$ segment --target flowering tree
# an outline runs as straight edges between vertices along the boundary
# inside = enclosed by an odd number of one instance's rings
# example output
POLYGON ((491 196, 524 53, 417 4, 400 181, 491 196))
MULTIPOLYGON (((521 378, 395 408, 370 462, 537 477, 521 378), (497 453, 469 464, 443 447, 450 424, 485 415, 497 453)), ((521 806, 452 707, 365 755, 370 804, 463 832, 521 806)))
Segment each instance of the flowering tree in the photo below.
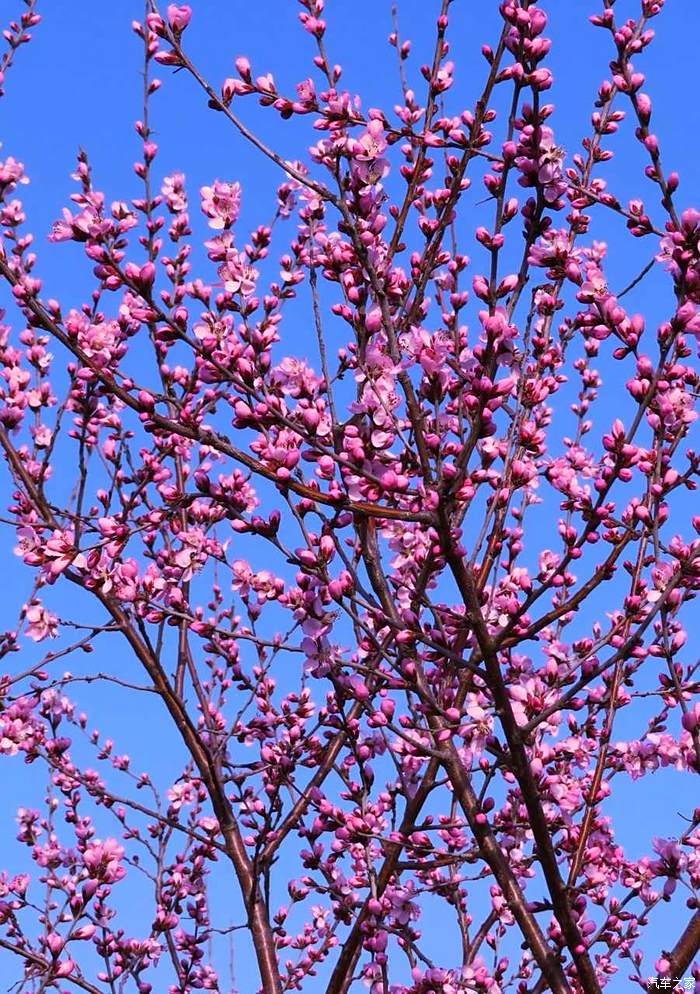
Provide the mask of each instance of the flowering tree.
MULTIPOLYGON (((579 150, 563 152, 552 133, 546 11, 527 0, 500 3, 500 35, 483 47, 484 87, 466 109, 450 61, 450 0, 437 3, 433 61, 413 74, 396 7, 391 38, 402 97, 394 109, 365 109, 325 50, 324 0, 300 0, 300 21, 313 46, 312 76, 286 94, 240 56, 232 78, 210 84, 188 54, 189 6, 147 4, 143 21, 132 26, 145 52, 139 200, 107 204, 81 151, 74 195, 48 240, 81 244, 92 289, 84 301, 47 299, 19 195, 25 169, 12 155, 0 162, 1 278, 11 300, 0 334, 0 439, 8 484, 5 516, 33 587, 1 645, 0 753, 39 772, 39 795, 3 796, 3 821, 17 817, 17 842, 0 877, 0 975, 18 991, 174 992, 234 990, 225 962, 230 947, 266 994, 297 990, 342 994, 366 985, 373 994, 596 992, 625 984, 693 990, 700 975, 700 808, 692 810, 700 764, 698 664, 686 636, 688 606, 700 585, 700 517, 691 516, 700 458, 689 446, 699 386, 694 344, 700 332, 700 213, 679 203, 679 176, 665 170, 639 63, 664 0, 642 0, 635 20, 618 19, 611 0, 590 18, 612 60, 579 150), (233 177, 213 178, 190 211, 184 175, 159 176, 148 105, 172 69, 202 91, 204 102, 281 171, 273 221, 245 234, 237 224, 243 191, 233 177), (92 732, 79 697, 95 681, 108 693, 149 696, 168 718, 167 750, 182 758, 181 774, 166 785, 117 749, 129 712, 119 708, 107 733, 92 732), (668 766, 688 780, 674 837, 641 840, 643 856, 625 851, 608 812, 617 790, 668 766), (307 118, 317 133, 306 162, 285 160, 244 123, 250 100, 282 118, 307 118), (608 189, 603 175, 624 117, 630 118, 650 191, 650 205, 608 189), (625 291, 611 291, 596 223, 609 216, 620 239, 645 239, 652 261, 625 291), (664 293, 665 321, 653 327, 628 307, 652 277, 664 293), (486 198, 478 228, 470 186, 486 198)), ((6 31, 0 82, 40 19, 32 0, 6 31)))

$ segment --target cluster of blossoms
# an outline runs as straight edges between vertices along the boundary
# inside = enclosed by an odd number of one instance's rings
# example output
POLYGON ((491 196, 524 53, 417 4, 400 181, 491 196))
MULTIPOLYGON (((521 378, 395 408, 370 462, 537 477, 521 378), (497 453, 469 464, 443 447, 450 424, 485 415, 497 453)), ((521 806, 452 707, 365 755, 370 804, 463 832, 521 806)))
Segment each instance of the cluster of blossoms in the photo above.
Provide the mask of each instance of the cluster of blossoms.
MULTIPOLYGON (((700 212, 680 203, 679 176, 665 168, 639 63, 663 20, 663 0, 641 0, 636 18, 622 21, 609 0, 591 18, 611 62, 578 150, 557 143, 546 4, 502 0, 495 44, 482 46, 486 80, 472 107, 459 106, 451 0, 438 1, 430 57, 414 76, 396 5, 391 36, 401 95, 393 108, 365 107, 329 59, 324 0, 300 0, 300 24, 314 50, 309 72, 287 93, 243 56, 219 86, 209 83, 188 52, 196 21, 189 6, 148 2, 145 20, 134 24, 146 66, 136 199, 110 203, 96 186, 87 152, 79 152, 71 201, 50 229, 50 243, 73 243, 86 259, 85 301, 65 305, 45 293, 19 193, 28 175, 12 154, 0 161, 0 282, 8 293, 0 330, 0 442, 8 484, 4 519, 31 590, 19 597, 14 627, 0 634, 0 755, 45 773, 45 792, 15 813, 24 868, 0 873, 0 972, 31 989, 183 994, 232 989, 348 993, 359 983, 372 994, 596 994, 632 981, 642 990, 700 982, 700 816, 691 787, 700 772, 700 685, 690 622, 700 582, 700 519, 692 507, 699 474, 700 212), (244 233, 245 163, 200 188, 194 213, 184 172, 162 172, 152 121, 157 67, 177 69, 217 114, 281 172, 266 223, 244 233), (641 806, 649 776, 688 783, 675 824, 634 826, 612 817, 631 783, 641 806), (651 203, 617 197, 604 177, 625 115, 642 154, 651 203), (297 161, 276 153, 244 121, 251 100, 280 119, 311 123, 313 145, 297 161), (158 760, 143 774, 114 746, 143 722, 158 734, 158 760), (639 243, 654 246, 621 291, 618 274, 639 243), (86 713, 107 700, 111 739, 89 729, 86 713), (602 215, 627 247, 622 259, 595 235, 602 215), (486 202, 464 195, 483 186, 486 202)), ((6 31, 0 83, 39 20, 32 0, 6 31)), ((144 731, 132 752, 153 747, 144 731)))

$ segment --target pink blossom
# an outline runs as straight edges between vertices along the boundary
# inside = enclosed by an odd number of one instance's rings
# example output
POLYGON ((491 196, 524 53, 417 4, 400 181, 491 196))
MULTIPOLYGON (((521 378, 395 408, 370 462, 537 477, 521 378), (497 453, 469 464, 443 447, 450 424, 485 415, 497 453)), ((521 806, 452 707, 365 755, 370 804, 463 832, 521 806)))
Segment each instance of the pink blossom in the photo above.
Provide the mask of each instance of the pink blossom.
POLYGON ((187 200, 184 183, 186 179, 182 173, 175 173, 170 176, 165 177, 161 190, 169 209, 175 213, 181 213, 187 209, 187 200))
POLYGON ((230 293, 239 293, 245 297, 251 296, 255 291, 258 275, 258 271, 246 261, 245 256, 234 249, 230 249, 227 253, 225 262, 219 267, 218 272, 220 278, 226 291, 230 293))
POLYGON ((35 642, 39 642, 49 637, 56 638, 58 629, 58 619, 36 600, 24 606, 23 612, 27 623, 25 634, 35 642))
POLYGON ((240 183, 226 183, 216 180, 212 186, 205 186, 201 188, 201 203, 202 211, 208 219, 209 227, 215 230, 221 230, 230 228, 238 218, 240 211, 240 183))
POLYGON ((53 580, 70 567, 79 570, 86 568, 87 562, 84 555, 77 550, 74 545, 74 536, 72 531, 68 529, 63 531, 56 529, 43 547, 44 561, 45 568, 50 580, 53 580))
POLYGON ((124 857, 124 849, 114 838, 108 838, 103 841, 95 840, 88 844, 82 854, 83 862, 90 877, 104 884, 112 884, 125 877, 126 871, 121 864, 124 857))

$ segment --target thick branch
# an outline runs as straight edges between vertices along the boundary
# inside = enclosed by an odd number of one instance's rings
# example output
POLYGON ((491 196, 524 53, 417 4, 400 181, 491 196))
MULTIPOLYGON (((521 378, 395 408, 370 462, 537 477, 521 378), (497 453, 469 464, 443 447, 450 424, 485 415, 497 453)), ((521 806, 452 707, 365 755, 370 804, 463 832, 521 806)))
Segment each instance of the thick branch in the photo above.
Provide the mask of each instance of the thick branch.
POLYGON ((664 972, 670 977, 681 977, 691 965, 700 950, 700 910, 695 912, 678 941, 672 950, 663 954, 669 965, 664 972))

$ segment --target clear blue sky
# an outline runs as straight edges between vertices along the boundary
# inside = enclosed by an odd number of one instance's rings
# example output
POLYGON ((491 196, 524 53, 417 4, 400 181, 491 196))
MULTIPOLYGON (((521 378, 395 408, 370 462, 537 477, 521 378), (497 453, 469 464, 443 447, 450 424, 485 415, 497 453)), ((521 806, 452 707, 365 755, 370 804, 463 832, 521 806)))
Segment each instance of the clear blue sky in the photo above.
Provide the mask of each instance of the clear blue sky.
MULTIPOLYGON (((24 161, 32 183, 19 191, 31 220, 46 295, 59 297, 66 307, 79 305, 91 285, 90 272, 75 246, 49 246, 44 237, 75 187, 70 177, 79 145, 87 150, 97 186, 111 200, 141 195, 131 167, 140 150, 132 124, 141 114, 141 44, 130 29, 131 20, 142 17, 143 4, 129 0, 72 0, 40 4, 43 22, 7 77, 5 98, 0 101, 1 153, 24 161)), ((162 152, 156 162, 156 176, 185 171, 194 212, 197 189, 214 178, 241 181, 243 188, 242 231, 271 217, 279 172, 247 147, 221 116, 209 112, 201 93, 185 74, 157 67, 164 86, 152 103, 152 120, 162 152)), ((281 90, 290 92, 295 82, 311 74, 312 41, 296 24, 298 5, 292 0, 193 0, 194 18, 185 40, 194 60, 215 85, 232 72, 234 58, 241 53, 251 57, 255 74, 272 71, 281 90)), ((646 74, 666 166, 681 170, 680 205, 700 203, 700 157, 696 154, 700 104, 697 100, 697 39, 700 35, 700 5, 690 0, 677 0, 655 22, 658 38, 638 65, 646 74)), ((572 153, 588 130, 592 100, 611 56, 609 36, 586 23, 594 4, 577 0, 553 0, 547 5, 554 47, 549 63, 554 73, 557 110, 552 122, 558 142, 572 153)), ((345 66, 345 87, 362 95, 364 107, 392 107, 400 96, 395 57, 385 40, 391 28, 389 0, 329 0, 327 46, 331 60, 345 66)), ((106 734, 120 732, 116 750, 132 754, 136 768, 156 770, 164 782, 178 770, 178 759, 162 749, 163 721, 148 698, 130 711, 131 721, 115 729, 109 719, 124 702, 118 693, 77 687, 75 694, 106 734)), ((457 63, 457 84, 449 97, 455 109, 473 103, 485 71, 479 45, 498 36, 496 0, 456 0, 451 11, 453 55, 457 63)), ((620 838, 633 852, 640 838, 637 826, 644 822, 642 841, 677 829, 676 809, 692 806, 692 799, 678 796, 675 776, 660 773, 639 790, 621 789, 615 803, 620 838)), ((288 159, 301 158, 315 137, 307 122, 284 123, 246 100, 240 114, 288 159)), ((400 9, 402 35, 413 40, 413 54, 407 66, 411 82, 420 93, 419 65, 430 58, 436 0, 403 0, 400 9)), ((0 628, 13 626, 16 618, 15 605, 30 594, 30 573, 8 557, 14 538, 7 528, 0 532, 0 628)), ((612 258, 608 271, 614 286, 628 284, 654 252, 651 241, 631 242, 610 218, 598 216, 596 238, 621 238, 626 250, 612 258)), ((601 172, 621 199, 642 195, 651 208, 656 189, 643 178, 641 154, 627 141, 628 148, 601 172)), ((26 770, 18 761, 2 764, 9 789, 3 796, 0 845, 14 834, 7 817, 10 795, 17 805, 31 801, 26 789, 31 779, 38 785, 38 770, 26 770)), ((646 314, 651 325, 665 317, 670 303, 651 278, 629 306, 646 314)), ((681 908, 667 912, 664 929, 653 933, 654 952, 687 913, 681 908)), ((476 186, 464 203, 474 206, 465 223, 476 227, 482 190, 476 186)), ((291 351, 302 352, 308 329, 287 327, 291 351)), ((240 992, 249 990, 253 972, 239 961, 236 970, 240 992)), ((618 0, 616 15, 636 14, 638 5, 618 0)), ((111 654, 101 656, 99 647, 89 666, 112 665, 111 654)), ((67 464, 56 467, 69 484, 74 466, 67 464)), ((6 507, 6 475, 0 477, 1 506, 6 507)), ((14 12, 15 3, 2 3, 3 21, 14 12)), ((624 991, 629 985, 620 977, 610 989, 624 991)), ((0 985, 7 979, 0 955, 0 985)))

